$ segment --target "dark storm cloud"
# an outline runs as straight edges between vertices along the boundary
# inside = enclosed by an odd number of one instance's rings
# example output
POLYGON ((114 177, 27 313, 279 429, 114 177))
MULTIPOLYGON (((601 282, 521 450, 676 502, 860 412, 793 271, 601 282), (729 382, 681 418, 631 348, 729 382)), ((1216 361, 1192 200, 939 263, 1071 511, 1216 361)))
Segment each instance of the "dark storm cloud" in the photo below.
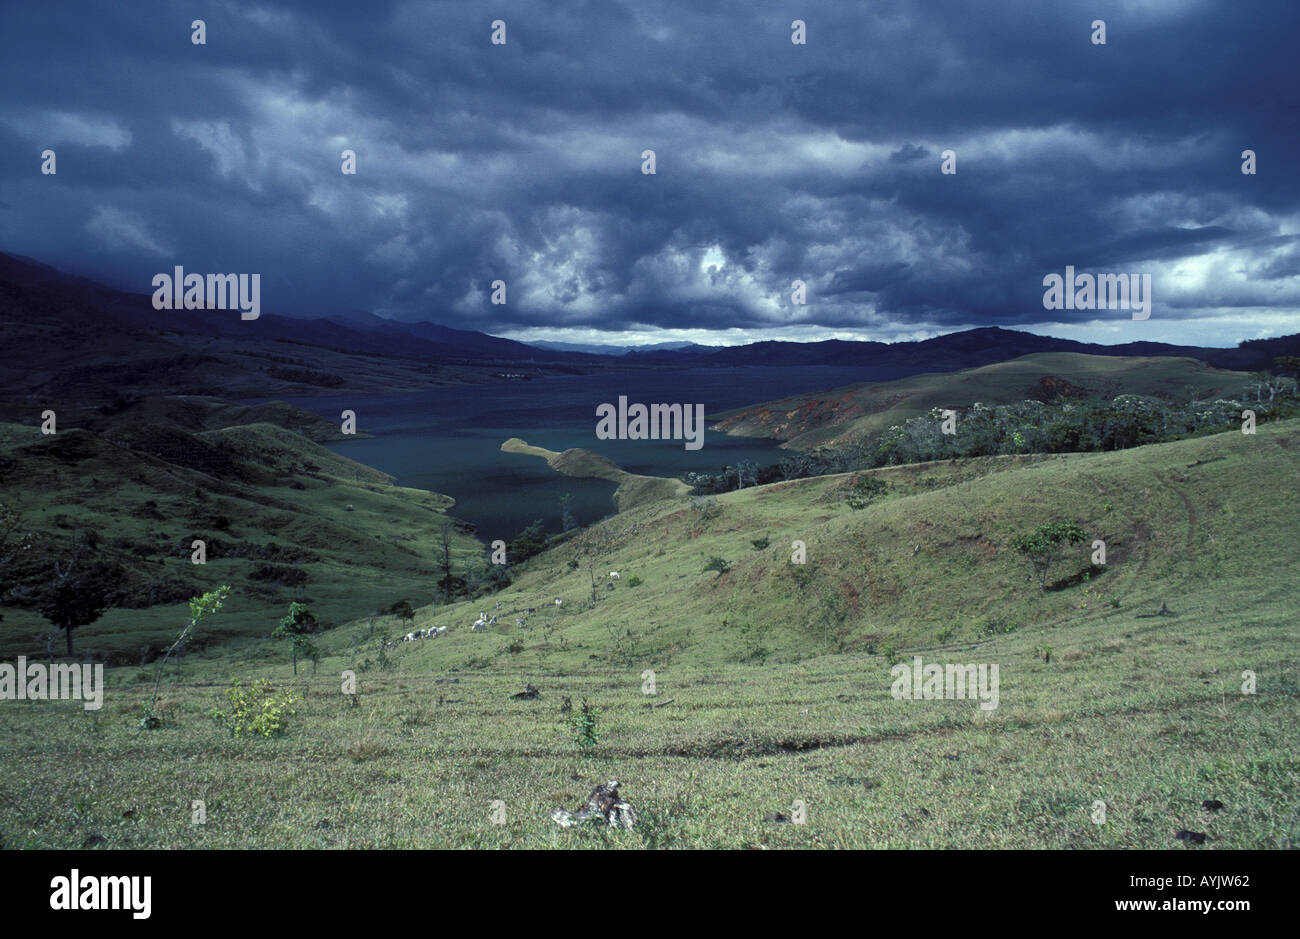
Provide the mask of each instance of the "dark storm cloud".
POLYGON ((0 247, 137 290, 177 262, 193 270, 262 272, 264 308, 311 315, 360 308, 496 332, 678 329, 732 338, 917 335, 987 323, 1109 329, 1102 342, 1141 338, 1218 342, 1295 330, 1300 277, 1296 257, 1300 85, 1292 46, 1300 13, 1295 3, 1222 4, 1199 0, 826 3, 501 3, 256 4, 234 1, 214 4, 139 3, 68 8, 35 2, 5 4, 0 19, 11 53, 0 67, 0 247), (1150 322, 1087 326, 1092 313, 1042 310, 1042 277, 1066 267, 1154 274, 1156 307, 1150 322), (39 152, 57 150, 58 176, 39 175, 39 152), (491 281, 507 282, 507 306, 487 302, 491 281), (489 44, 491 20, 506 20, 508 44, 489 44), (1257 151, 1259 175, 1240 174, 1242 150, 1257 151), (190 44, 191 19, 207 22, 207 46, 190 44), (791 45, 790 22, 806 20, 808 45, 791 45), (357 176, 339 173, 344 148, 357 151, 357 176), (1107 45, 1089 42, 1093 19, 1107 21, 1107 45), (957 175, 940 175, 941 152, 956 151, 957 175), (808 305, 791 305, 792 281, 807 283, 808 305), (641 175, 643 149, 657 153, 657 175, 641 175))
POLYGON ((857 270, 837 272, 833 278, 830 286, 824 293, 832 295, 865 292, 878 292, 908 275, 910 268, 909 264, 902 262, 895 262, 882 265, 867 265, 857 270))
POLYGON ((923 147, 911 144, 906 144, 898 150, 890 154, 890 161, 894 163, 909 163, 923 158, 929 155, 929 152, 923 147))

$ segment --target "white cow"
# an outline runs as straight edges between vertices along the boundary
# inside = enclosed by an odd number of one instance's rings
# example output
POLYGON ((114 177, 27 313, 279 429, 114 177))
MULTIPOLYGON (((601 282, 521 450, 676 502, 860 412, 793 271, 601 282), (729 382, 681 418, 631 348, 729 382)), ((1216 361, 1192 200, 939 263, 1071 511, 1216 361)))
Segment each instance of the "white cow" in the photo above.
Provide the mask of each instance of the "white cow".
POLYGON ((610 571, 609 574, 609 579, 616 580, 620 579, 620 573, 617 571, 610 571))
POLYGON ((563 602, 560 597, 556 597, 554 602, 557 609, 561 607, 563 602))
POLYGON ((486 628, 488 624, 485 614, 481 613, 479 618, 472 625, 473 631, 480 631, 486 628))

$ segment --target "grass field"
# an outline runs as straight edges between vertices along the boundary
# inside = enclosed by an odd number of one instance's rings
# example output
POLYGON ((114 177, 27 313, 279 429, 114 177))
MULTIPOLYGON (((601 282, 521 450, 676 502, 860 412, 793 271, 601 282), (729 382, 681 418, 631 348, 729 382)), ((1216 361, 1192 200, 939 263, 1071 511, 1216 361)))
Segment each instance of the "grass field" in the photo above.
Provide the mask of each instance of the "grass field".
POLYGON ((108 847, 1179 847, 1178 829, 1207 833, 1206 847, 1295 848, 1300 831, 1300 781, 1295 531, 1300 420, 1261 426, 1256 436, 1229 433, 1115 453, 937 463, 873 471, 891 486, 879 502, 854 512, 838 497, 849 476, 801 480, 725 494, 708 513, 678 498, 641 507, 574 535, 528 563, 502 595, 418 612, 414 626, 449 625, 447 636, 396 645, 386 666, 378 660, 378 639, 408 628, 394 617, 355 621, 324 634, 328 658, 294 678, 284 649, 250 640, 213 646, 164 684, 163 726, 150 732, 137 727, 152 670, 111 668, 104 709, 89 713, 77 703, 4 702, 0 732, 0 839, 6 847, 77 847, 97 833, 108 847), (985 712, 972 700, 894 700, 889 666, 919 654, 926 662, 998 664, 999 707, 985 712), (305 695, 282 738, 234 739, 208 716, 232 681, 261 677, 305 695), (1013 534, 1062 516, 1108 544, 1105 569, 1088 578, 1089 545, 1056 569, 1053 589, 1041 590, 1006 545, 1013 534), (594 784, 615 777, 642 820, 632 831, 560 830, 547 816, 552 808, 576 808, 594 784), (596 708, 595 744, 584 747, 561 709, 564 698, 596 708), (468 628, 480 609, 499 614, 499 625, 479 633, 468 628), (804 824, 764 820, 802 803, 804 824), (340 691, 343 670, 356 672, 356 706, 340 691), (793 541, 806 543, 807 564, 791 564, 793 541), (192 824, 192 799, 205 802, 206 824, 192 824), (536 699, 511 698, 529 682, 542 692, 536 699), (703 570, 714 555, 730 562, 724 573, 703 570), (1244 671, 1255 674, 1255 693, 1243 693, 1244 671))

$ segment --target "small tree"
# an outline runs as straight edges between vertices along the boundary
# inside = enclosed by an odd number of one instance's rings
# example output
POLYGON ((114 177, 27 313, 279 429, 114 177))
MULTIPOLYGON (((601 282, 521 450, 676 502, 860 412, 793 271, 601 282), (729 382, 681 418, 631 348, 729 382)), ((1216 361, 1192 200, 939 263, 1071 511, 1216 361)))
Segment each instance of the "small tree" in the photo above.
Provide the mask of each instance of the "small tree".
POLYGON ((1040 526, 1032 532, 1012 538, 1011 547, 1026 558, 1039 579, 1040 588, 1046 590, 1047 576, 1052 565, 1064 557, 1066 547, 1079 544, 1085 541, 1087 536, 1083 529, 1073 522, 1055 521, 1040 526))
POLYGON ((295 601, 290 604, 289 612, 280 622, 270 638, 277 640, 286 640, 290 641, 294 675, 298 674, 296 667, 298 656, 317 662, 320 656, 320 652, 307 636, 319 631, 319 624, 315 616, 310 612, 305 604, 295 601))
POLYGON ((449 523, 445 521, 441 524, 439 544, 440 557, 439 566, 442 574, 437 583, 437 598, 444 602, 448 602, 454 597, 463 592, 465 583, 464 579, 454 575, 451 557, 451 532, 449 523))
POLYGON ((53 579, 41 596, 37 605, 38 612, 57 627, 65 631, 67 654, 70 658, 74 654, 72 633, 73 629, 96 622, 110 607, 117 593, 121 578, 120 568, 97 562, 84 560, 74 555, 72 559, 54 561, 53 579))
POLYGON ((223 585, 216 590, 191 599, 189 603, 190 617, 189 622, 160 658, 157 666, 151 700, 144 710, 140 723, 142 728, 151 729, 158 727, 160 722, 154 711, 158 697, 160 684, 166 662, 173 653, 177 652, 189 641, 201 620, 220 609, 231 588, 227 585, 223 585))
POLYGON ((573 513, 573 496, 569 493, 565 493, 560 497, 561 520, 561 526, 563 533, 578 527, 573 513))

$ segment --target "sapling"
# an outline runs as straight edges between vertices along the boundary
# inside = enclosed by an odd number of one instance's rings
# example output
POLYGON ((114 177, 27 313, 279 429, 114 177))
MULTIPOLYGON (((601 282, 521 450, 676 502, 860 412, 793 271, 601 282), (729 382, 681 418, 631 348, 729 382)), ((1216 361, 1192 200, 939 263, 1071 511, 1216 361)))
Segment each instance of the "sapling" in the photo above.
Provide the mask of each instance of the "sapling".
POLYGON ((160 684, 166 663, 172 654, 180 650, 191 638, 200 622, 209 615, 218 611, 229 594, 231 588, 227 585, 223 585, 215 590, 189 600, 190 620, 177 637, 160 658, 156 671, 151 700, 144 710, 139 726, 145 729, 156 729, 161 722, 154 712, 158 699, 160 684))

